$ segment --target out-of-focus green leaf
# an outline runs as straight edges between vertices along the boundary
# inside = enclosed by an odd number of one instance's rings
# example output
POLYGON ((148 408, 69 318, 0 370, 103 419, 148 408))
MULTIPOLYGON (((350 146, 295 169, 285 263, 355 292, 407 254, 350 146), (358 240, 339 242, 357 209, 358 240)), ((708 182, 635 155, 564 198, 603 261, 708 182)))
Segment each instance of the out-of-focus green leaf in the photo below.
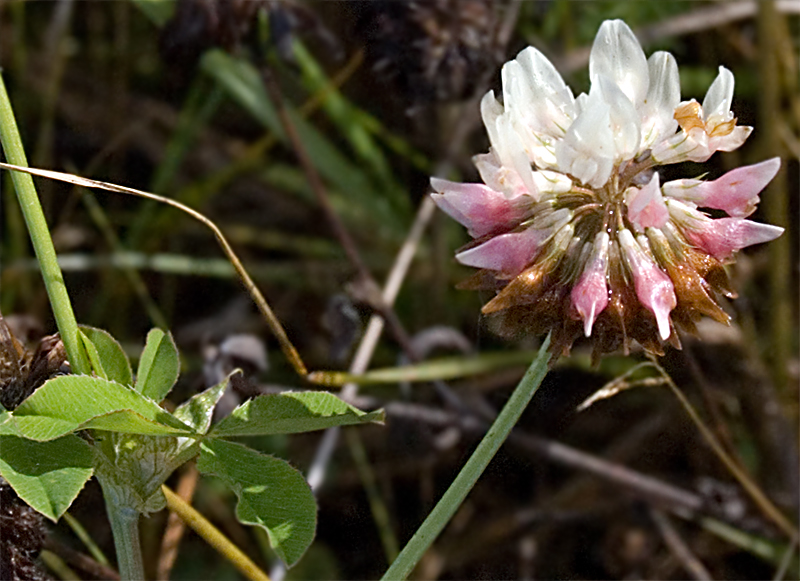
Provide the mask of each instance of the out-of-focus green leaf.
POLYGON ((136 5, 146 17, 152 21, 156 26, 161 27, 171 18, 175 10, 176 0, 133 0, 134 5, 136 5))
POLYGON ((154 327, 148 334, 145 347, 139 362, 135 386, 136 390, 154 401, 159 402, 164 399, 178 379, 180 365, 177 349, 170 333, 154 327))
POLYGON ((215 437, 247 436, 298 433, 329 428, 330 427, 383 421, 384 417, 383 411, 363 412, 327 392, 290 392, 279 394, 259 396, 239 406, 227 417, 214 426, 209 435, 215 437))
POLYGON ((321 385, 336 386, 351 382, 364 385, 371 384, 406 382, 417 382, 454 379, 492 372, 505 368, 529 365, 536 355, 534 351, 515 351, 498 353, 483 353, 478 355, 442 358, 407 366, 372 370, 360 375, 338 372, 312 372, 313 381, 321 385))
POLYGON ((130 388, 117 383, 93 377, 72 375, 56 377, 48 381, 14 410, 13 415, 14 421, 21 434, 30 439, 41 441, 51 440, 80 429, 92 428, 138 434, 159 435, 190 435, 194 433, 188 427, 161 408, 154 402, 130 388))
MULTIPOLYGON (((316 204, 316 199, 308 183, 307 177, 300 167, 275 162, 264 168, 257 174, 269 184, 293 194, 297 195, 310 204, 316 204)), ((336 213, 348 224, 357 224, 370 223, 369 208, 355 203, 348 196, 339 195, 335 193, 331 197, 331 204, 336 213)))
POLYGON ((221 440, 210 440, 202 443, 197 466, 200 472, 219 476, 233 489, 239 500, 236 510, 237 519, 243 523, 261 526, 267 531, 271 545, 281 559, 289 566, 297 562, 312 542, 316 527, 316 503, 312 492, 302 475, 285 461, 262 454, 242 445, 221 440))
MULTIPOLYGON (((205 76, 196 75, 178 117, 178 122, 151 181, 150 191, 154 193, 174 197, 191 206, 202 207, 206 199, 188 199, 171 189, 175 177, 181 169, 181 165, 197 143, 197 137, 206 127, 222 100, 223 94, 219 86, 205 76)), ((148 201, 143 203, 130 228, 127 238, 129 248, 141 248, 146 245, 146 240, 163 234, 170 229, 174 219, 174 208, 148 201)))
MULTIPOLYGON (((340 153, 339 149, 286 103, 287 112, 309 157, 322 177, 343 197, 352 205, 364 209, 365 220, 384 224, 384 231, 401 235, 410 218, 410 206, 396 197, 393 204, 382 189, 373 185, 363 170, 340 153), (397 205, 403 203, 403 208, 397 205)), ((274 107, 268 98, 258 71, 249 63, 218 50, 205 52, 201 62, 202 69, 219 82, 232 99, 286 143, 286 138, 274 107)))
POLYGON ((278 136, 281 140, 285 141, 285 136, 276 111, 266 93, 258 71, 249 63, 242 59, 238 59, 220 50, 208 50, 201 59, 201 67, 203 71, 216 80, 231 98, 267 128, 278 136))
POLYGON ((294 54, 303 76, 306 85, 310 92, 324 93, 323 108, 342 134, 348 141, 356 155, 369 166, 373 174, 380 178, 384 185, 396 188, 388 162, 380 148, 371 135, 361 123, 356 113, 358 109, 335 88, 313 57, 300 42, 295 40, 293 44, 294 54))
POLYGON ((88 444, 77 436, 70 435, 46 442, 39 442, 8 435, 0 435, 0 474, 14 489, 18 496, 39 512, 53 521, 57 521, 70 506, 86 482, 93 475, 92 453, 88 444))
POLYGON ((787 551, 791 550, 795 553, 790 562, 788 571, 792 572, 784 578, 800 578, 800 561, 796 552, 796 544, 791 548, 787 542, 779 542, 735 527, 723 521, 708 517, 702 517, 700 521, 701 526, 708 531, 736 546, 778 567, 786 556, 787 551))
POLYGON ((93 345, 98 355, 107 379, 128 386, 133 385, 132 372, 130 363, 127 356, 121 346, 111 334, 104 330, 87 326, 80 326, 80 329, 86 337, 93 345))
POLYGON ((198 76, 190 87, 188 96, 179 114, 177 126, 167 146, 162 159, 152 180, 151 191, 160 194, 167 192, 167 188, 179 170, 182 162, 196 144, 197 135, 206 127, 216 111, 222 99, 222 92, 218 85, 208 87, 212 82, 204 76, 198 76))

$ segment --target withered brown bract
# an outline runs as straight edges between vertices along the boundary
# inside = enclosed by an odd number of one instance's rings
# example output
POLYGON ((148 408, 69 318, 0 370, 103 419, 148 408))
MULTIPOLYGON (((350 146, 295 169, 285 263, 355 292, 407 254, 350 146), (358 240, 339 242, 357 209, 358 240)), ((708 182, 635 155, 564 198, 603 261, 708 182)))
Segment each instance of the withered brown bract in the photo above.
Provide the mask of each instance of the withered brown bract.
POLYGON ((58 335, 52 335, 42 338, 34 351, 28 351, 14 335, 5 319, 0 313, 0 403, 6 410, 13 410, 51 376, 59 372, 66 361, 65 349, 58 335))

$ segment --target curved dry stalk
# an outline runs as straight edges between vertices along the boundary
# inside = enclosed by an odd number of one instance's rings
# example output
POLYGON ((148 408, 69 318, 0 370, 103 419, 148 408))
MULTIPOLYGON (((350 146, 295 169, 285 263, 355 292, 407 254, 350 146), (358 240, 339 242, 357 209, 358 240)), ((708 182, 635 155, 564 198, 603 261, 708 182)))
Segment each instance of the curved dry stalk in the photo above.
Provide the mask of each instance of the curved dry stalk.
POLYGON ((690 574, 693 579, 700 581, 711 581, 713 578, 701 561, 695 556, 664 513, 656 508, 650 507, 649 511, 651 518, 657 526, 662 538, 671 554, 681 563, 686 572, 690 574))
POLYGON ((697 427, 706 441, 713 451, 761 510, 779 529, 793 539, 798 536, 798 530, 780 511, 770 500, 759 487, 725 450, 686 397, 659 363, 654 356, 649 356, 652 365, 664 378, 666 383, 697 427))
POLYGON ((231 561, 234 566, 251 581, 270 581, 270 577, 265 573, 254 563, 235 545, 188 503, 163 484, 162 491, 166 498, 168 509, 179 515, 181 519, 209 544, 231 561))
POLYGON ((304 378, 309 379, 309 373, 299 354, 261 292, 245 269, 238 257, 219 228, 209 219, 199 212, 173 199, 143 191, 118 185, 55 171, 30 168, 4 163, 0 163, 0 168, 16 171, 47 178, 89 188, 93 188, 135 196, 163 203, 176 208, 191 216, 209 228, 213 233, 223 251, 235 269, 246 289, 258 307, 278 341, 283 352, 297 373, 304 378))

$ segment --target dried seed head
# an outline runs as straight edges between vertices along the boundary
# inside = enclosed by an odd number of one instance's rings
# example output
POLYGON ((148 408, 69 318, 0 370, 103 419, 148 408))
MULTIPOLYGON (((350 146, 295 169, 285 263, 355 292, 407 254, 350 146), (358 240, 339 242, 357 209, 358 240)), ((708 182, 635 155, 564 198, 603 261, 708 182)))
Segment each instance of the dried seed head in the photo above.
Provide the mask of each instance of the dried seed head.
POLYGON ((501 57, 498 42, 499 19, 497 13, 499 3, 486 0, 409 0, 401 2, 393 1, 372 0, 359 3, 359 29, 366 44, 366 53, 376 72, 396 83, 399 89, 411 103, 412 108, 434 101, 449 101, 464 98, 474 90, 476 79, 498 64, 501 57))

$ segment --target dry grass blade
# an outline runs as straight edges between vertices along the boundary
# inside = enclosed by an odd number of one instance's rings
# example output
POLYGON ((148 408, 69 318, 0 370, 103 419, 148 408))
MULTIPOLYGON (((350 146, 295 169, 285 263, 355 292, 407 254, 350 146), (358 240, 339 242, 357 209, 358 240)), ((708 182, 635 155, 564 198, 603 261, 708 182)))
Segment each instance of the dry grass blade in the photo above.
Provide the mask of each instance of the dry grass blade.
POLYGON ((308 371, 299 354, 289 339, 280 322, 270 307, 263 295, 247 272, 220 229, 209 219, 195 210, 175 200, 165 197, 135 189, 65 173, 0 163, 0 168, 17 171, 68 183, 79 186, 98 189, 145 198, 172 206, 188 214, 209 228, 213 233, 226 256, 231 263, 279 342, 282 350, 298 374, 304 378, 308 378, 308 371))
POLYGON ((701 434, 713 451, 767 517, 783 532, 792 539, 797 538, 798 530, 764 493, 761 489, 724 449, 712 432, 704 422, 690 402, 668 374, 653 356, 649 356, 653 366, 662 376, 668 386, 699 430, 701 434))
POLYGON ((624 374, 607 383, 600 389, 586 399, 577 407, 577 411, 584 411, 598 401, 610 398, 621 392, 635 387, 664 385, 665 381, 663 378, 647 378, 636 381, 629 381, 629 378, 638 371, 643 368, 652 367, 651 363, 647 362, 636 365, 624 374))

